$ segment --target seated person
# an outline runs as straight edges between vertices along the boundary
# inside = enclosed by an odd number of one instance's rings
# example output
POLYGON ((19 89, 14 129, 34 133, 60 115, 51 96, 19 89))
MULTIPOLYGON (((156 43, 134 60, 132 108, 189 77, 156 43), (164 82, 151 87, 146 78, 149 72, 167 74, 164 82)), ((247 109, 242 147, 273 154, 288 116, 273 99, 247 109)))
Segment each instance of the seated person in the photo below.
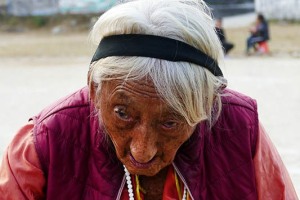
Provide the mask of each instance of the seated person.
POLYGON ((228 53, 234 46, 233 44, 227 41, 224 30, 222 26, 222 19, 220 18, 216 20, 216 24, 215 26, 216 32, 222 44, 224 52, 224 54, 228 54, 228 53))
POLYGON ((267 41, 270 39, 269 35, 269 31, 268 24, 263 15, 262 14, 258 14, 256 21, 256 25, 250 29, 250 33, 251 33, 247 40, 247 47, 246 51, 248 55, 252 47, 255 51, 256 49, 256 44, 257 44, 261 42, 267 41))

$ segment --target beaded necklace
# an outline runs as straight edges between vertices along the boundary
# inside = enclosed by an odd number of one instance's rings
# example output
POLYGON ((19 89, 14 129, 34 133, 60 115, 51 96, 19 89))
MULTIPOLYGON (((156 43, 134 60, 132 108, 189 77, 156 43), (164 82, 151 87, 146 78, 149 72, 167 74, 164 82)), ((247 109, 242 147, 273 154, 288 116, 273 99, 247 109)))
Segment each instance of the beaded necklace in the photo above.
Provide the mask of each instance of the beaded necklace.
MULTIPOLYGON (((126 165, 123 165, 125 173, 125 175, 127 186, 128 191, 129 195, 129 200, 134 200, 134 189, 132 184, 131 177, 129 172, 125 166, 126 165)), ((176 172, 175 173, 175 179, 176 187, 178 194, 178 196, 182 196, 182 200, 187 200, 187 190, 184 184, 184 186, 183 195, 181 195, 181 189, 180 191, 179 181, 176 172)), ((140 190, 142 190, 141 186, 140 188, 139 180, 137 175, 135 175, 136 187, 137 200, 142 200, 141 196, 140 195, 140 190)))

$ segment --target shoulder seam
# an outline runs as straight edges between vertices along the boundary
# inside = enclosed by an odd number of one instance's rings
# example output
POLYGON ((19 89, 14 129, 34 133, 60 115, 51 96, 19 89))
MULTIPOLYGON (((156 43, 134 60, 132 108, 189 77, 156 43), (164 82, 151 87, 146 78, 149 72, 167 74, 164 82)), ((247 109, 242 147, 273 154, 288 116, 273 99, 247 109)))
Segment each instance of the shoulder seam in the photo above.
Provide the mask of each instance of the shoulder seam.
MULTIPOLYGON (((86 104, 79 105, 73 106, 69 106, 65 107, 55 110, 55 108, 51 110, 44 115, 43 118, 38 119, 37 124, 39 124, 44 120, 52 115, 64 110, 76 108, 85 107, 89 107, 90 104, 88 103, 86 104)), ((62 103, 58 104, 59 105, 62 103)))

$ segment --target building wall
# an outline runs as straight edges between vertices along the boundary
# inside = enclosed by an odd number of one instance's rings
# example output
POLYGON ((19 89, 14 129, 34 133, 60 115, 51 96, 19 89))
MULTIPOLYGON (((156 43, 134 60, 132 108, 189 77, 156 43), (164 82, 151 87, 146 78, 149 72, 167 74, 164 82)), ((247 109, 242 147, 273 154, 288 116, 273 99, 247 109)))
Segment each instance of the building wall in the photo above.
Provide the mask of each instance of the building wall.
POLYGON ((264 14, 267 19, 277 19, 281 20, 283 19, 296 20, 300 20, 300 0, 255 0, 255 7, 256 11, 261 13, 264 14))
POLYGON ((39 15, 49 15, 54 14, 58 12, 58 0, 42 0, 44 1, 38 0, 8 0, 7 3, 7 10, 9 14, 17 16, 39 15))
POLYGON ((59 9, 61 13, 97 13, 106 11, 108 9, 115 4, 116 1, 114 0, 59 0, 59 9))
MULTIPOLYGON (((99 13, 103 12, 113 6, 116 2, 116 0, 7 0, 7 13, 13 15, 18 16, 41 15, 51 15, 60 13, 64 14, 69 13, 76 13, 74 14, 83 13, 99 13)), ((0 0, 0 2, 2 1, 4 0, 0 0)))
POLYGON ((6 0, 0 0, 0 6, 5 6, 6 4, 6 0))

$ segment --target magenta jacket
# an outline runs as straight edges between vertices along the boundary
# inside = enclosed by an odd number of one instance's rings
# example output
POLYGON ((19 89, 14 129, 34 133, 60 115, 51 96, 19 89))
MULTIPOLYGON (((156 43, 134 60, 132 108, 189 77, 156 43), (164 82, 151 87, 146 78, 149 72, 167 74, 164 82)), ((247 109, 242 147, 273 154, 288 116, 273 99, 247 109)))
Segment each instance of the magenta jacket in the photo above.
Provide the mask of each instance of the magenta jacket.
MULTIPOLYGON (((95 109, 89 100, 88 88, 85 87, 42 111, 38 116, 34 117, 34 128, 35 144, 41 165, 46 177, 47 183, 45 190, 48 200, 112 200, 119 199, 125 184, 123 166, 117 158, 113 147, 110 141, 99 127, 99 124, 95 109)), ((180 147, 173 163, 175 169, 187 187, 193 199, 198 200, 256 200, 257 196, 253 163, 258 132, 258 120, 256 102, 251 98, 230 90, 225 90, 222 99, 223 108, 219 118, 212 128, 208 127, 206 122, 200 123, 189 140, 180 147)))

